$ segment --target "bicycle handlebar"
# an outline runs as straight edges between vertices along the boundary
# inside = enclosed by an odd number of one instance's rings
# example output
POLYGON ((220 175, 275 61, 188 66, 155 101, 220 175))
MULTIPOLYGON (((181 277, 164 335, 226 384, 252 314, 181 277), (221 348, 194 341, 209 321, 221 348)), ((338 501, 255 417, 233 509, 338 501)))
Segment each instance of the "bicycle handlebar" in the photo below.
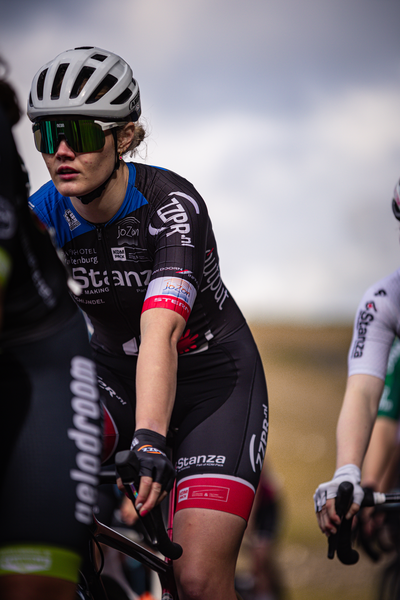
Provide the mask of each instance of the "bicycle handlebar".
POLYGON ((359 553, 351 547, 351 539, 352 519, 345 519, 345 516, 352 503, 353 495, 353 485, 349 482, 342 482, 339 487, 335 502, 335 508, 336 512, 341 519, 341 522, 337 529, 337 533, 329 536, 328 541, 328 558, 333 560, 336 551, 338 558, 343 564, 350 565, 357 563, 359 559, 359 553))
MULTIPOLYGON (((142 517, 136 509, 136 511, 141 522, 152 545, 156 547, 164 556, 173 560, 178 559, 182 554, 182 547, 170 539, 166 531, 163 519, 160 505, 157 505, 146 515, 142 517)), ((115 457, 115 464, 117 473, 121 478, 128 496, 135 506, 135 501, 140 480, 139 473, 139 461, 135 454, 129 450, 118 452, 115 457)))
MULTIPOLYGON (((344 482, 340 484, 335 502, 336 513, 341 517, 341 522, 337 529, 337 533, 329 536, 328 541, 328 558, 333 559, 336 551, 338 559, 345 565, 351 565, 356 563, 359 559, 359 554, 356 550, 352 548, 352 523, 353 519, 345 519, 345 516, 353 501, 353 485, 349 482, 344 482)), ((368 488, 364 488, 364 497, 360 508, 400 502, 400 493, 383 493, 375 492, 368 488)))

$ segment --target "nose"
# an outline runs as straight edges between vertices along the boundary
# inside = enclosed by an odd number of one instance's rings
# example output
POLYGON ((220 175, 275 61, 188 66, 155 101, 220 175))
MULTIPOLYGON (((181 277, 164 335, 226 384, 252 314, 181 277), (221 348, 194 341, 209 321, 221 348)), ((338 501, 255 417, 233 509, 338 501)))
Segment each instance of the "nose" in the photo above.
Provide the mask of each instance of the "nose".
POLYGON ((73 149, 69 146, 65 137, 60 137, 59 140, 59 144, 56 151, 56 155, 61 156, 75 156, 75 153, 73 149))

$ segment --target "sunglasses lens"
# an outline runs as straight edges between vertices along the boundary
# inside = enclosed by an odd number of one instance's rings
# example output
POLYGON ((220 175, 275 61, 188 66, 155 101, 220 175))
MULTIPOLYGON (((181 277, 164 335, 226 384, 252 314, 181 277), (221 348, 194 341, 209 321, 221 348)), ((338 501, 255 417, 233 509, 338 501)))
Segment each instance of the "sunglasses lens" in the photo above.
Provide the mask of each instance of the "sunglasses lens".
POLYGON ((57 133, 55 127, 56 123, 51 121, 44 121, 39 123, 34 124, 33 129, 35 145, 38 151, 44 153, 52 154, 56 151, 57 137, 57 133))
POLYGON ((35 145, 38 151, 42 153, 51 154, 55 153, 61 140, 65 138, 69 146, 76 152, 91 152, 100 150, 104 147, 105 139, 104 133, 100 126, 93 121, 87 120, 67 120, 65 121, 44 121, 34 124, 33 129, 35 145))
POLYGON ((76 147, 78 152, 90 152, 99 150, 103 148, 105 143, 105 136, 103 131, 100 126, 92 121, 84 120, 80 121, 72 121, 68 122, 71 128, 70 134, 73 139, 73 148, 76 147))

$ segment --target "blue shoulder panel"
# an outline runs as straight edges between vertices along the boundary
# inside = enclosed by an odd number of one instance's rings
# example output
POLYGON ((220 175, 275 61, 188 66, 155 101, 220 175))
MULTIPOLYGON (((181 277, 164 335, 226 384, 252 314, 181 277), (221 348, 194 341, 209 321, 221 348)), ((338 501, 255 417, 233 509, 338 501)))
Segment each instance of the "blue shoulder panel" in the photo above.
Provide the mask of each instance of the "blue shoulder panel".
MULTIPOLYGON (((59 194, 53 183, 49 181, 30 197, 30 204, 32 208, 37 215, 47 227, 53 227, 56 232, 57 242, 61 248, 68 242, 74 238, 87 232, 95 229, 95 225, 88 222, 80 216, 74 208, 69 197, 65 197, 59 194)), ((128 215, 138 208, 148 203, 145 197, 135 188, 136 169, 133 163, 127 163, 129 170, 129 177, 126 195, 123 203, 120 209, 109 222, 109 224, 128 215)))
POLYGON ((65 197, 59 194, 53 183, 50 181, 43 186, 35 193, 30 198, 30 204, 33 210, 44 223, 48 227, 53 227, 56 232, 57 242, 61 248, 70 240, 88 231, 92 230, 96 227, 84 220, 75 210, 71 202, 69 197, 65 197))

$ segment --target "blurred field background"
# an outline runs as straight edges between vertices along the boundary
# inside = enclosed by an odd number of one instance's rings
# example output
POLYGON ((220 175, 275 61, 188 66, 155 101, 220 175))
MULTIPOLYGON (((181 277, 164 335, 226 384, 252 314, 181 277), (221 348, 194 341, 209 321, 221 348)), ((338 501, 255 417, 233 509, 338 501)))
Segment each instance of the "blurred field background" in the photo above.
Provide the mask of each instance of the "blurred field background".
MULTIPOLYGON (((328 600, 342 598, 346 600, 374 600, 378 574, 383 566, 373 564, 367 556, 362 554, 357 566, 344 566, 337 560, 327 560, 327 542, 317 526, 313 505, 313 493, 319 483, 331 479, 335 466, 335 429, 345 387, 347 372, 347 356, 352 330, 352 326, 302 327, 283 325, 264 325, 253 323, 251 327, 261 353, 267 378, 270 406, 270 427, 267 452, 268 460, 281 486, 283 517, 277 551, 278 565, 282 571, 287 590, 285 600, 328 600)), ((246 571, 249 559, 245 543, 237 569, 242 572, 246 571)))

